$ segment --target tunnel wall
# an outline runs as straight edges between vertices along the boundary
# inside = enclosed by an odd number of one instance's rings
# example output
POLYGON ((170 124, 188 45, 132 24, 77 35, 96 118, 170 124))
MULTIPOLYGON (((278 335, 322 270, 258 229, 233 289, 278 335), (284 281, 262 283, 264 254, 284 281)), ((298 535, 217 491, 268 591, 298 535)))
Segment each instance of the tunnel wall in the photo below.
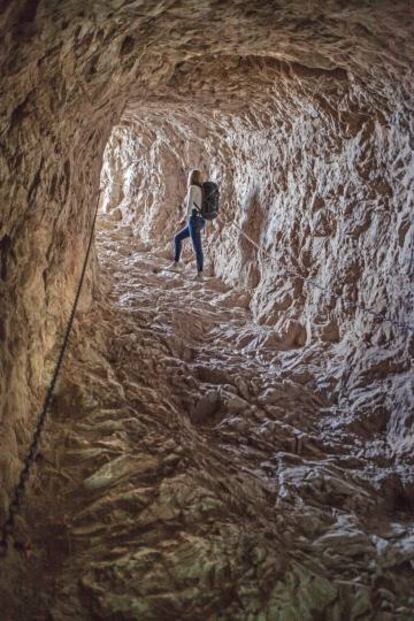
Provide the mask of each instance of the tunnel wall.
POLYGON ((281 332, 290 330, 289 345, 293 344, 292 329, 301 345, 314 338, 333 343, 352 338, 377 344, 401 335, 389 325, 373 323, 372 317, 355 308, 355 304, 402 322, 409 321, 410 280, 413 268, 411 206, 413 160, 410 143, 411 135, 402 107, 390 102, 388 111, 364 104, 362 95, 345 77, 303 76, 300 91, 295 74, 289 76, 284 96, 285 108, 280 114, 281 100, 273 101, 271 110, 248 110, 213 118, 208 109, 186 112, 170 110, 136 115, 135 122, 117 127, 108 146, 104 209, 123 225, 130 225, 132 234, 168 253, 173 235, 182 220, 186 178, 189 169, 200 166, 204 176, 218 181, 221 192, 221 216, 207 227, 207 247, 216 273, 232 284, 247 288, 252 295, 251 307, 258 321, 281 332), (263 256, 242 237, 232 221, 267 250, 263 256), (300 101, 300 106, 292 105, 292 91, 300 101), (285 277, 284 272, 297 273, 299 278, 285 277), (312 286, 308 281, 318 284, 324 291, 312 286))
MULTIPOLYGON (((228 220, 237 214, 240 224, 265 243, 279 265, 293 267, 347 293, 354 279, 368 284, 369 302, 407 319, 407 293, 388 276, 399 263, 398 279, 405 279, 411 266, 410 244, 412 237, 408 191, 412 193, 412 71, 409 64, 413 39, 405 2, 326 4, 235 2, 224 5, 206 0, 193 5, 190 17, 187 5, 139 8, 136 3, 92 2, 87 6, 75 0, 62 5, 18 0, 1 4, 0 29, 5 41, 1 51, 1 224, 1 377, 0 381, 2 509, 14 482, 33 427, 36 409, 42 400, 72 302, 91 224, 104 146, 115 123, 131 123, 140 128, 139 116, 146 107, 167 108, 173 118, 178 105, 185 108, 195 127, 184 131, 193 136, 185 153, 170 152, 170 126, 157 170, 168 182, 162 184, 154 172, 150 179, 158 186, 148 199, 147 185, 142 183, 138 201, 146 200, 150 216, 140 227, 149 240, 154 231, 150 222, 159 220, 156 204, 168 205, 181 200, 185 178, 176 179, 176 163, 187 169, 201 140, 207 152, 201 167, 218 178, 230 207, 211 236, 211 252, 218 275, 253 290, 252 308, 259 322, 270 323, 294 345, 301 346, 311 337, 317 323, 335 323, 318 331, 328 341, 362 336, 347 328, 346 313, 337 313, 341 326, 329 319, 327 309, 313 296, 302 294, 297 281, 274 282, 274 268, 256 259, 255 252, 235 235, 232 241, 217 242, 228 220), (215 25, 206 39, 206 13, 215 25), (355 247, 364 258, 361 265, 355 258, 355 247), (214 114, 199 109, 202 101, 214 114)), ((89 272, 83 307, 87 308, 94 276, 89 272)), ((366 323, 354 324, 361 333, 369 331, 366 323)), ((165 242, 173 227, 172 219, 165 231, 165 242)))
MULTIPOLYGON (((357 415, 386 417, 388 441, 396 453, 405 453, 412 442, 410 416, 414 396, 410 373, 413 342, 411 332, 403 326, 412 324, 413 231, 412 216, 413 157, 411 118, 407 115, 408 81, 403 82, 390 100, 368 99, 361 83, 340 72, 313 71, 280 65, 272 67, 279 92, 270 94, 267 106, 215 114, 205 107, 183 111, 180 107, 127 113, 108 146, 105 209, 151 250, 171 258, 171 240, 180 223, 187 171, 198 166, 205 176, 218 182, 221 192, 221 212, 217 222, 208 224, 206 233, 207 269, 248 293, 255 320, 271 331, 276 350, 311 348, 316 344, 333 348, 332 363, 327 369, 327 393, 341 401, 357 415), (263 245, 268 254, 262 256, 231 224, 232 220, 256 242, 263 245), (398 327, 363 311, 363 307, 402 324, 398 327), (118 191, 126 177, 128 181, 120 195, 111 194, 111 179, 118 191)), ((261 60, 253 69, 255 76, 270 69, 261 60)), ((190 249, 184 259, 195 261, 190 249)))

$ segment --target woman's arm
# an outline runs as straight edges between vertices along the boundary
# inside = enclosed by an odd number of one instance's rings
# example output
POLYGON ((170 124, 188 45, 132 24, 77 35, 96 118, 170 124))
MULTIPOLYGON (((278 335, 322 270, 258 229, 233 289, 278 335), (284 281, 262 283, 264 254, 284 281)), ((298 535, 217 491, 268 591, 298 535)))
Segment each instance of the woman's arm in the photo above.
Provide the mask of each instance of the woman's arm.
POLYGON ((188 186, 186 198, 186 208, 185 215, 187 219, 191 214, 192 208, 192 188, 195 186, 188 186))
POLYGON ((191 215, 194 208, 198 209, 201 205, 200 204, 197 208, 195 204, 199 202, 199 198, 200 188, 195 185, 190 185, 188 188, 186 198, 186 218, 188 219, 191 215))
POLYGON ((191 185, 189 188, 187 204, 187 214, 191 216, 192 209, 196 209, 200 212, 202 205, 202 193, 201 188, 197 185, 191 185))

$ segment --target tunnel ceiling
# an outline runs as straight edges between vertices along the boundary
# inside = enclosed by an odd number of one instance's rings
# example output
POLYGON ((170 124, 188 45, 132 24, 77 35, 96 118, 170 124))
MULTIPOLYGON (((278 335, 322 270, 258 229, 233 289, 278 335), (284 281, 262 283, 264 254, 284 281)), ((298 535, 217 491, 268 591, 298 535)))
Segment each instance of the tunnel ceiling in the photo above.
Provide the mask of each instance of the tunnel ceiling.
MULTIPOLYGON (((61 67, 60 86, 66 83, 72 86, 63 92, 59 92, 59 84, 55 84, 55 104, 65 107, 75 100, 76 91, 83 86, 91 99, 115 108, 117 100, 154 97, 153 89, 161 84, 157 97, 180 97, 193 94, 196 100, 215 83, 224 96, 237 87, 242 94, 250 95, 254 85, 251 80, 255 64, 277 68, 277 61, 290 63, 289 68, 295 74, 295 64, 299 65, 299 76, 306 76, 306 68, 326 71, 351 70, 355 80, 374 83, 377 89, 398 68, 409 67, 410 9, 406 2, 392 5, 387 2, 322 3, 318 2, 234 2, 165 2, 150 8, 147 3, 110 3, 92 2, 86 7, 81 3, 8 2, 3 3, 2 26, 6 33, 3 51, 3 81, 20 79, 21 91, 17 98, 15 89, 9 89, 3 108, 5 116, 24 102, 39 78, 51 79, 55 68, 48 63, 59 62, 61 67)), ((267 82, 262 70, 261 83, 267 82)))
MULTIPOLYGON (((368 618, 380 608, 398 616, 399 596, 409 612, 413 554, 407 516, 414 504, 412 471, 413 353, 413 292, 414 5, 406 0, 226 0, 65 0, 2 0, 0 10, 0 517, 3 523, 59 351, 79 278, 96 208, 102 206, 98 221, 99 243, 92 249, 68 360, 56 398, 55 419, 44 446, 61 447, 61 431, 69 446, 86 446, 79 420, 124 434, 115 448, 129 486, 129 425, 144 430, 160 454, 167 453, 165 470, 154 466, 159 457, 141 456, 158 487, 147 494, 158 498, 162 528, 151 530, 151 518, 144 512, 141 533, 156 550, 170 525, 174 532, 174 578, 179 586, 191 554, 215 568, 203 584, 215 605, 196 602, 202 619, 227 605, 228 618, 274 619, 282 609, 287 618, 368 618), (205 234, 207 269, 217 288, 204 299, 218 308, 225 329, 208 350, 198 341, 203 362, 197 365, 193 337, 202 308, 194 304, 194 321, 186 319, 180 304, 169 314, 174 282, 161 285, 153 273, 169 258, 188 169, 195 165, 221 186, 221 213, 205 234), (214 440, 199 424, 217 391, 225 394, 222 424, 214 440), (181 540, 174 529, 176 493, 189 504, 189 527, 181 540), (225 475, 234 455, 240 470, 223 493, 216 490, 216 472, 225 475), (213 370, 210 358, 231 363, 234 347, 238 368, 213 370), (203 516, 211 510, 212 522, 219 521, 218 540, 203 516), (184 453, 190 473, 174 471, 184 453), (239 231, 267 250, 260 253, 239 231), (179 438, 170 452, 167 434, 179 438), (173 413, 165 426, 160 413, 173 413), (215 589, 217 575, 226 586, 215 589), (259 616, 264 599, 267 616, 259 616)), ((90 615, 139 614, 132 603, 107 590, 111 568, 100 573, 93 556, 86 563, 81 585, 91 602, 90 615)), ((95 497, 97 503, 81 514, 78 534, 99 516, 109 499, 95 497)), ((192 590, 177 599, 180 618, 192 618, 192 590)), ((167 587, 155 596, 158 615, 170 613, 167 587)), ((100 545, 117 555, 105 525, 100 545)), ((118 566, 123 586, 128 585, 128 558, 118 566)), ((34 491, 52 479, 35 470, 34 491)), ((117 499, 123 512, 137 500, 121 495, 117 499)), ((193 291, 180 284, 182 300, 194 300, 193 291)), ((147 570, 136 554, 133 571, 147 570)), ((144 614, 153 614, 151 591, 144 614)), ((200 581, 202 568, 190 565, 200 581)), ((64 600, 55 618, 64 618, 64 600)), ((89 454, 103 449, 99 439, 89 454)), ((23 535, 30 518, 19 522, 23 535)))

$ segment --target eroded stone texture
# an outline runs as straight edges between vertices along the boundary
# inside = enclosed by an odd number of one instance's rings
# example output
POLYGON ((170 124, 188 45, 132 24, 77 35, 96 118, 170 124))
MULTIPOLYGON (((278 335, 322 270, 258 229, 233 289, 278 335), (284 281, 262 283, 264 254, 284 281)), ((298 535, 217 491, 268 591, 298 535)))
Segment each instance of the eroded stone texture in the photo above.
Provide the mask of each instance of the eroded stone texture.
MULTIPOLYGON (((36 612, 51 608, 55 618, 164 618, 168 612, 177 618, 297 618, 408 618, 412 585, 412 534, 406 518, 412 507, 413 337, 303 283, 307 277, 337 295, 413 325, 413 117, 413 13, 409 2, 191 2, 27 2, 16 0, 2 3, 0 197, 1 376, 0 517, 4 514, 59 347, 79 276, 95 205, 104 148, 111 134, 103 174, 105 279, 98 279, 96 256, 92 259, 80 310, 90 312, 78 330, 55 410, 56 421, 46 434, 53 448, 64 435, 66 449, 47 455, 53 466, 38 465, 26 515, 19 527, 24 549, 37 548, 20 600, 30 599, 36 612), (224 280, 200 290, 152 273, 167 255, 184 190, 186 170, 195 164, 221 184, 222 216, 207 232, 208 272, 224 280), (233 220, 275 259, 259 255, 229 223, 233 220), (64 494, 47 522, 41 491, 54 502, 55 488, 64 494), (35 597, 34 574, 48 583, 43 600, 35 597), (52 586, 47 553, 61 567, 52 586), (50 543, 33 523, 48 524, 50 543)), ((8 577, 22 576, 22 559, 11 558, 8 577)))
POLYGON ((121 229, 108 216, 100 219, 99 249, 104 297, 76 328, 77 340, 66 361, 63 381, 57 395, 23 516, 16 531, 21 556, 10 556, 2 577, 4 609, 25 618, 35 618, 47 609, 53 618, 200 619, 206 616, 229 619, 352 618, 406 618, 411 607, 413 538, 404 468, 394 466, 389 453, 376 447, 382 440, 382 430, 368 423, 369 437, 358 427, 356 415, 348 417, 353 426, 338 418, 338 410, 317 385, 325 379, 324 359, 332 354, 321 341, 301 352, 276 348, 273 328, 252 322, 245 298, 214 277, 201 284, 193 280, 191 264, 181 276, 161 270, 168 262, 139 244, 127 225, 121 229))
MULTIPOLYGON (((365 411, 377 408, 379 391, 389 405, 386 426, 393 451, 406 453, 413 440, 409 425, 398 426, 413 408, 413 388, 411 379, 412 331, 376 320, 373 312, 413 326, 411 306, 413 263, 412 194, 413 168, 410 131, 396 132, 396 109, 381 107, 373 92, 370 102, 350 73, 289 67, 277 61, 248 59, 241 65, 239 91, 244 94, 239 110, 212 112, 209 106, 182 109, 185 85, 195 82, 195 75, 188 69, 191 77, 162 90, 162 97, 175 103, 136 108, 131 103, 124 115, 124 122, 115 129, 109 144, 103 179, 106 189, 104 208, 120 226, 129 225, 132 233, 151 247, 160 246, 160 251, 170 254, 172 234, 178 229, 187 169, 198 166, 221 186, 223 211, 219 220, 207 227, 207 244, 211 270, 229 283, 247 290, 251 297, 250 306, 258 323, 274 327, 274 343, 281 347, 297 348, 317 342, 333 343, 338 360, 328 371, 329 391, 344 399, 344 408, 349 409, 349 400, 355 400, 354 409, 362 406, 359 391, 361 376, 370 377, 370 387, 364 389, 365 411), (240 235, 240 230, 266 249, 263 255, 240 235), (394 172, 404 161, 402 175, 394 172), (255 93, 260 89, 259 103, 255 104, 255 93), (370 308, 371 314, 364 313, 359 307, 370 308), (252 102, 247 113, 244 102, 252 102), (384 395, 384 380, 387 375, 387 388, 384 395)), ((221 74, 223 59, 213 70, 214 61, 207 61, 200 73, 205 76, 221 74)), ((230 62, 232 79, 238 71, 230 62)))

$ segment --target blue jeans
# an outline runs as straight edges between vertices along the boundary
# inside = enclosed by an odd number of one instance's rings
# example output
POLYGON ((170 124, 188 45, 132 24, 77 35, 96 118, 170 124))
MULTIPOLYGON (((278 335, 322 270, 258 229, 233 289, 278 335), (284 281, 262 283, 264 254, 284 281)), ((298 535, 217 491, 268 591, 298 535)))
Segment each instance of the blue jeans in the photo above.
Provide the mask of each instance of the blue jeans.
POLYGON ((198 272, 203 272, 203 256, 201 238, 201 230, 203 230, 205 226, 205 221, 203 217, 197 214, 193 214, 190 218, 188 225, 175 235, 174 239, 175 253, 175 262, 178 262, 180 258, 182 246, 182 241, 190 236, 191 238, 197 262, 197 268, 198 272))

